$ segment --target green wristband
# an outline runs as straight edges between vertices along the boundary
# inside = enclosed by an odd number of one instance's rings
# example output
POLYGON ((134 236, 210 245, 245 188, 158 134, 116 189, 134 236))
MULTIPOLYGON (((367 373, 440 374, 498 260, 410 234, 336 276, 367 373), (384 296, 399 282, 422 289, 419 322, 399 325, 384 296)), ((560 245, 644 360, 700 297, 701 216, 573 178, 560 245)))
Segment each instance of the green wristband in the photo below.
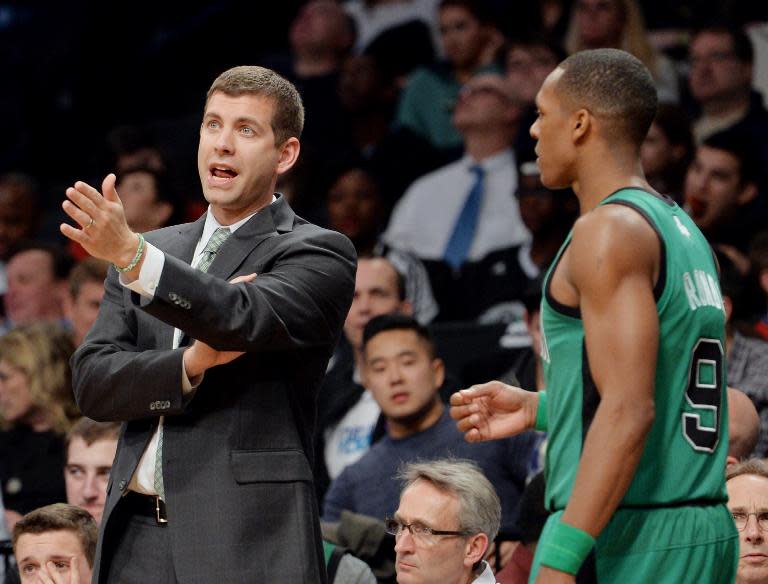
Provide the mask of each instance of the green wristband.
POLYGON ((145 241, 144 237, 141 233, 137 233, 139 241, 136 253, 133 259, 127 266, 123 267, 119 267, 113 263, 113 267, 120 273, 125 273, 130 271, 134 269, 141 259, 144 249, 145 245, 145 241))
POLYGON ((536 417, 534 427, 537 430, 546 432, 548 427, 547 402, 547 395, 546 391, 539 391, 538 394, 539 397, 536 417))
POLYGON ((560 521, 552 525, 547 534, 546 541, 542 543, 541 556, 541 564, 566 573, 576 575, 585 559, 595 545, 595 539, 587 533, 582 530, 560 521))

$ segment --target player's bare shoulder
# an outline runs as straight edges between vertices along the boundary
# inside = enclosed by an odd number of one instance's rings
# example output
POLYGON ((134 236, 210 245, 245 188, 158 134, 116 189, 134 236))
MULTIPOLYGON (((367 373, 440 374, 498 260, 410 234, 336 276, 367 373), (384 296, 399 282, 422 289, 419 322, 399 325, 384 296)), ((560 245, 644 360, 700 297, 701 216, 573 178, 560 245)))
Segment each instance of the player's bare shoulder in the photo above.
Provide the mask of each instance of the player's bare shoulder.
POLYGON ((660 259, 661 244, 658 236, 651 224, 639 213, 633 209, 624 205, 609 204, 599 206, 579 218, 574 225, 572 240, 571 274, 576 281, 606 275, 605 271, 620 274, 643 272, 653 276, 657 272, 660 259))

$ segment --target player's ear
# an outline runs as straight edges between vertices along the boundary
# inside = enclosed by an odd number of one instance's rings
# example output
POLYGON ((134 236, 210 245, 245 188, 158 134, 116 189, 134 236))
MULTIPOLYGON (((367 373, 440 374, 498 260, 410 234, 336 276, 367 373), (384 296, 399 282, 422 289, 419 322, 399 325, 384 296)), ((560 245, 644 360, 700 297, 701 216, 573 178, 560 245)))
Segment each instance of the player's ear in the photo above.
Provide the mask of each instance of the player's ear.
POLYGON ((573 141, 576 142, 582 140, 590 128, 591 122, 591 117, 589 113, 586 109, 580 109, 573 113, 572 122, 572 131, 573 141))

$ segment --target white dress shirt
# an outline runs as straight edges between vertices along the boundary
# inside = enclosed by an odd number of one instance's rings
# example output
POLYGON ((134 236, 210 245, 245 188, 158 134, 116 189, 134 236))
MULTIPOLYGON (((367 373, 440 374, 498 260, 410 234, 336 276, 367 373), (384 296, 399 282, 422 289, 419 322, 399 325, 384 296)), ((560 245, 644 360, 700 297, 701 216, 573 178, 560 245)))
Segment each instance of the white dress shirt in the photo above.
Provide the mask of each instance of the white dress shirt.
POLYGON ((516 194, 518 179, 515 156, 511 149, 507 149, 478 163, 468 156, 417 179, 407 190, 394 209, 383 239, 391 247, 411 252, 420 258, 428 260, 441 260, 467 197, 476 179, 471 167, 478 164, 485 170, 482 204, 476 230, 467 259, 471 261, 479 260, 492 251, 521 244, 531 238, 521 219, 516 194))
MULTIPOLYGON (((165 254, 147 241, 144 260, 138 278, 132 282, 128 283, 121 278, 121 284, 148 299, 153 297, 163 271, 165 254)), ((165 416, 161 416, 158 425, 129 483, 129 489, 141 493, 151 495, 158 495, 155 486, 155 465, 159 435, 159 430, 162 426, 165 416)), ((209 206, 202 235, 196 246, 191 265, 196 266, 200 261, 202 253, 210 238, 217 229, 222 227, 214 217, 209 206)), ((190 381, 182 364, 182 378, 183 390, 185 394, 190 392, 195 388, 190 381)), ((178 348, 182 333, 181 329, 174 329, 172 349, 178 348)), ((229 226, 232 234, 252 217, 255 213, 229 226)), ((197 386, 203 378, 197 379, 197 386)))

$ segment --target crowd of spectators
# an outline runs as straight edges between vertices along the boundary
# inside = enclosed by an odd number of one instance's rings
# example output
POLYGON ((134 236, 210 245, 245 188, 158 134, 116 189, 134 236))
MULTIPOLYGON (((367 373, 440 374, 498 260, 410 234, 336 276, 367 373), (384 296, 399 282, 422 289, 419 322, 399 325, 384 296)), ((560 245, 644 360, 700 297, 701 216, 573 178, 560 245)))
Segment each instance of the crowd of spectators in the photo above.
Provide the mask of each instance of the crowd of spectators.
MULTIPOLYGON (((1 99, 7 110, 18 107, 7 128, 8 145, 0 148, 0 491, 4 515, 0 533, 22 547, 47 521, 76 533, 84 520, 74 512, 45 506, 66 501, 99 519, 120 426, 81 419, 71 393, 69 359, 96 319, 108 266, 58 236, 63 187, 73 175, 115 173, 130 228, 143 232, 196 217, 206 209, 193 173, 178 161, 187 159, 199 122, 190 112, 200 108, 181 97, 236 60, 271 67, 297 84, 307 115, 300 162, 277 186, 301 216, 347 235, 359 254, 353 304, 320 393, 315 453, 317 495, 329 540, 364 559, 380 582, 392 581, 394 541, 382 522, 396 512, 401 491, 397 467, 417 459, 457 456, 475 461, 501 497, 501 530, 487 557, 500 582, 523 582, 540 523, 541 460, 545 437, 537 434, 486 446, 464 444, 445 412, 445 402, 454 390, 495 377, 536 392, 544 386, 538 357, 538 309, 541 281, 579 212, 573 192, 547 190, 541 183, 529 128, 536 116, 535 96, 543 80, 564 56, 585 48, 619 47, 642 59, 656 79, 660 108, 641 150, 642 166, 651 186, 683 207, 707 236, 718 259, 727 324, 728 381, 746 414, 731 421, 740 437, 737 459, 768 457, 768 100, 760 91, 768 48, 768 15, 727 2, 682 2, 675 9, 639 0, 540 0, 534 3, 508 3, 501 0, 307 0, 259 17, 270 33, 253 46, 234 39, 201 58, 201 67, 185 66, 194 79, 183 82, 175 68, 164 78, 158 69, 199 43, 216 23, 255 15, 239 3, 197 3, 182 23, 161 9, 155 28, 138 29, 135 48, 86 58, 64 31, 48 31, 61 52, 41 68, 62 67, 50 80, 56 101, 38 95, 39 116, 29 110, 28 95, 43 92, 39 78, 27 86, 17 84, 1 99), (122 86, 83 88, 78 76, 111 56, 125 71, 105 78, 122 86), (372 551, 338 535, 350 525, 375 532, 383 547, 372 551), (106 108, 93 94, 120 93, 99 123, 87 121, 106 108), (177 80, 170 97, 134 100, 130 96, 161 93, 177 80), (42 506, 49 514, 27 515, 42 506)), ((738 502, 752 488, 766 491, 767 470, 754 460, 729 472, 728 489, 743 545, 762 549, 768 513, 738 502)), ((37 10, 14 7, 0 22, 13 40, 44 18, 37 10)), ((768 582, 768 568, 749 565, 743 581, 768 582)), ((402 534, 409 518, 402 504, 388 528, 402 534)), ((406 490, 435 488, 412 476, 406 490)), ((4 56, 1 66, 12 72, 23 65, 4 56)), ((86 548, 79 572, 86 571, 93 552, 86 548)), ((116 9, 94 16, 95 21, 119 16, 116 9)), ((208 40, 224 41, 220 31, 208 40)))

